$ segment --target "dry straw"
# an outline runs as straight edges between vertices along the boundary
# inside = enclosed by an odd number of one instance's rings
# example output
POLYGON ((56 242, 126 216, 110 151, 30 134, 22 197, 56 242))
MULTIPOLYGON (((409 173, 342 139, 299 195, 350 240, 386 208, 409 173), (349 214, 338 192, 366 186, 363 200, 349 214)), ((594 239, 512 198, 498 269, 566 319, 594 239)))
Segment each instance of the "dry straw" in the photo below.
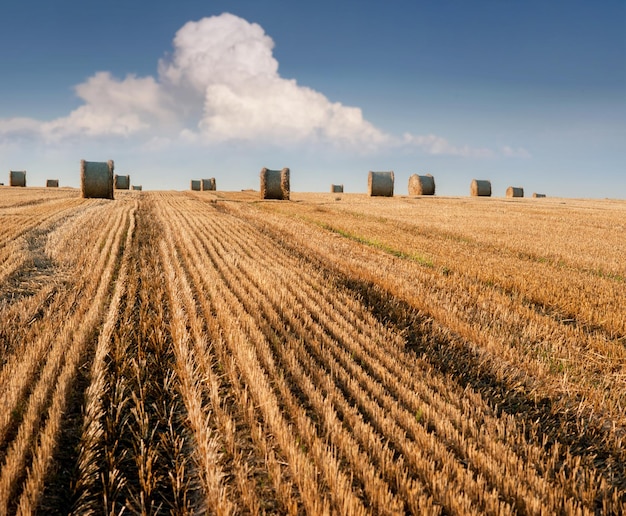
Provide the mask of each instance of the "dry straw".
POLYGON ((128 190, 130 187, 130 176, 128 175, 116 175, 118 174, 114 175, 114 188, 117 189, 124 190, 128 190))
POLYGON ((193 191, 200 191, 201 189, 201 180, 191 180, 190 183, 190 189, 193 191))
POLYGON ((393 197, 394 185, 394 171, 384 171, 378 172, 370 171, 368 175, 368 194, 371 196, 380 196, 393 197))
POLYGON ((142 191, 142 185, 133 185, 132 188, 132 190, 137 191, 142 191))
POLYGON ((331 184, 331 190, 330 188, 331 193, 342 193, 344 192, 344 188, 343 184, 331 184))
POLYGON ((83 198, 94 198, 113 199, 113 181, 114 163, 112 159, 106 162, 90 162, 85 160, 81 160, 81 193, 83 198))
POLYGON ((545 198, 546 196, 546 194, 538 193, 533 193, 532 196, 534 198, 545 198))
POLYGON ((281 170, 272 170, 265 168, 263 168, 260 173, 260 190, 262 199, 266 199, 289 200, 290 196, 290 168, 284 168, 281 170))
POLYGON ((26 171, 10 171, 9 176, 9 185, 17 187, 26 187, 26 171))
POLYGON ((506 197, 524 197, 524 191, 522 187, 517 187, 509 186, 506 191, 506 197))
POLYGON ((491 196, 491 182, 488 180, 478 180, 474 179, 471 184, 470 190, 471 196, 491 196))
POLYGON ((409 195, 413 196, 420 195, 435 195, 435 182, 434 177, 430 174, 422 175, 414 174, 409 177, 408 187, 409 195))
POLYGON ((46 187, 58 188, 59 186, 59 180, 57 179, 48 179, 46 182, 46 187))
POLYGON ((204 191, 215 191, 216 189, 216 182, 215 178, 210 178, 208 179, 202 179, 201 182, 201 190, 204 191))

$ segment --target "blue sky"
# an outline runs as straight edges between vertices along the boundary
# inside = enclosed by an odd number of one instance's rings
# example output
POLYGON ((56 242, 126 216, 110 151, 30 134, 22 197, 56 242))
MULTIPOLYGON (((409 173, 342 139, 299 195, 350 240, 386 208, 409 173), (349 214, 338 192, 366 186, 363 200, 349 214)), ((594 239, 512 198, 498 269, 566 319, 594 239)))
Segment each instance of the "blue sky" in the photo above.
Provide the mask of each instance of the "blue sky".
POLYGON ((110 1, 106 2, 21 0, 1 3, 0 14, 0 170, 26 169, 30 186, 43 185, 46 178, 59 177, 62 185, 79 186, 79 160, 115 160, 116 171, 148 189, 186 189, 190 178, 216 177, 219 189, 258 188, 259 169, 291 167, 293 191, 327 191, 330 183, 343 183, 347 192, 366 192, 368 170, 395 170, 397 194, 406 194, 408 178, 412 173, 433 173, 440 195, 467 195, 471 178, 491 179, 495 195, 503 195, 509 184, 554 196, 626 198, 626 1, 527 1, 315 1, 110 1))

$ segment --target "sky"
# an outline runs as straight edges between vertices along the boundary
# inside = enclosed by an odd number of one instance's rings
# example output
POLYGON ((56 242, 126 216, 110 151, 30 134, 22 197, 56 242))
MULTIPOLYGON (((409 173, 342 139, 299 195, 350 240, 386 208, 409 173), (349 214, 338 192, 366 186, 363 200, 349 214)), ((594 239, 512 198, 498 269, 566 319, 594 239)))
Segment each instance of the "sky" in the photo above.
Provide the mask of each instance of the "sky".
POLYGON ((8 182, 8 170, 26 170, 28 186, 44 186, 47 178, 58 178, 62 186, 79 186, 80 161, 115 161, 115 171, 147 189, 188 189, 190 179, 215 177, 219 190, 259 189, 259 170, 291 168, 291 191, 329 192, 330 183, 343 184, 346 192, 366 193, 368 170, 395 171, 395 193, 406 196, 409 175, 432 173, 439 195, 468 196, 471 179, 490 179, 495 196, 503 196, 508 185, 557 197, 626 198, 626 0, 579 1, 511 0, 476 1, 360 0, 297 2, 290 0, 126 0, 90 1, 8 0, 0 3, 0 182, 8 182))

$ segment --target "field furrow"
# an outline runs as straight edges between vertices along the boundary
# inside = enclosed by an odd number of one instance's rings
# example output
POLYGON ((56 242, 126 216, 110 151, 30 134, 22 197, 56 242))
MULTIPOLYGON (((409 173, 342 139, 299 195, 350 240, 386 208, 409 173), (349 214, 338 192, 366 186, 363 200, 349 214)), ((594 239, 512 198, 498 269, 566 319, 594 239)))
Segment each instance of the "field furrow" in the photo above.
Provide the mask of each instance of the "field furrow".
MULTIPOLYGON (((15 354, 7 360, 2 372, 10 388, 3 392, 3 401, 9 408, 3 417, 1 429, 4 441, 0 482, 2 513, 14 505, 17 512, 28 514, 36 508, 44 487, 44 481, 51 465, 62 430, 64 415, 81 362, 88 352, 87 347, 97 327, 108 297, 110 283, 114 278, 120 250, 120 241, 128 226, 127 221, 132 205, 117 205, 104 219, 110 221, 102 233, 95 231, 82 235, 96 239, 92 245, 88 245, 83 254, 74 255, 73 264, 78 272, 85 266, 94 268, 99 274, 86 278, 81 274, 76 274, 73 284, 48 307, 50 318, 44 316, 36 321, 34 330, 23 338, 24 353, 17 347, 15 354), (51 332, 49 324, 59 318, 57 315, 71 313, 51 332), (90 295, 90 302, 77 304, 77 294, 90 295), (34 343, 28 340, 34 336, 34 343)), ((98 225, 104 214, 93 209, 91 224, 98 225)), ((68 252, 67 246, 74 243, 65 239, 59 252, 68 252)), ((78 218, 67 223, 71 224, 83 219, 78 218)), ((61 226, 60 231, 68 230, 61 226)))

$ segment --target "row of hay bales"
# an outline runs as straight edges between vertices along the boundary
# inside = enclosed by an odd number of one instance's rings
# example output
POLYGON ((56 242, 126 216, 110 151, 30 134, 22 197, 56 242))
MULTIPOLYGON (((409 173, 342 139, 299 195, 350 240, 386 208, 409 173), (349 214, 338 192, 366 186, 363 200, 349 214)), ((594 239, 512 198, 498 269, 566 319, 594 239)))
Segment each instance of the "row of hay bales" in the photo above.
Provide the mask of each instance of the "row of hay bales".
MULTIPOLYGON (((371 196, 379 196, 392 197, 394 193, 395 176, 393 171, 369 171, 368 176, 368 194, 371 196)), ((435 184, 434 177, 430 174, 422 175, 414 174, 409 177, 408 187, 409 195, 435 195, 435 184)))
MULTIPOLYGON (((472 196, 491 196, 491 185, 490 181, 484 180, 473 180, 471 185, 470 192, 472 196)), ((524 198, 524 187, 509 186, 506 191, 506 197, 519 198, 524 198)), ((545 198, 546 194, 537 193, 533 193, 532 198, 545 198)))
MULTIPOLYGON (((81 193, 84 198, 100 198, 113 199, 113 189, 126 190, 131 189, 130 175, 114 175, 114 163, 112 159, 106 162, 91 162, 81 159, 81 193)), ((290 169, 273 170, 263 167, 260 174, 260 183, 261 199, 290 200, 290 169)), ((368 175, 368 195, 392 197, 394 193, 395 176, 393 171, 370 171, 368 175)), ((414 174, 409 177, 408 189, 411 196, 435 194, 435 178, 430 174, 420 175, 414 174)), ((470 185, 470 196, 492 196, 491 181, 474 179, 470 185)), ((198 191, 216 191, 216 178, 209 179, 191 180, 191 190, 198 191)), ((26 187, 26 171, 9 171, 9 186, 26 187)), ((524 188, 509 186, 506 192, 506 197, 524 197, 524 188)), ((344 189, 343 184, 331 184, 331 193, 343 193, 344 189)), ((59 187, 59 181, 55 179, 48 179, 45 187, 59 187)), ((131 190, 142 191, 142 185, 133 185, 131 190)), ((533 193, 533 198, 544 198, 545 194, 533 193)))
MULTIPOLYGON (((393 171, 379 172, 370 171, 368 175, 368 194, 371 196, 385 196, 389 197, 393 196, 395 178, 393 171)), ((408 192, 410 196, 435 195, 435 178, 430 174, 420 175, 414 174, 409 177, 408 188, 408 192)), ((473 179, 470 185, 470 196, 485 196, 490 197, 492 193, 491 181, 487 180, 473 179)), ((509 186, 506 191, 506 197, 524 197, 524 189, 520 187, 509 186)), ((533 193, 533 197, 538 198, 545 197, 545 194, 533 193)), ((335 185, 331 185, 331 192, 334 192, 335 185)))
MULTIPOLYGON (((272 170, 264 167, 260 173, 260 186, 261 198, 266 199, 285 200, 289 200, 290 196, 290 172, 289 168, 284 168, 280 170, 272 170)), ((216 191, 216 178, 210 178, 208 179, 192 179, 190 182, 190 190, 195 191, 216 191)))
MULTIPOLYGON (((393 196, 394 186, 394 171, 380 172, 370 171, 368 175, 368 194, 371 196, 385 196, 389 197, 393 196)), ((414 174, 409 177, 408 188, 408 192, 410 196, 435 195, 435 178, 430 174, 420 175, 414 174)), ((485 196, 490 197, 492 193, 491 181, 487 180, 473 179, 470 185, 470 196, 485 196)), ((524 188, 509 186, 506 191, 506 197, 524 197, 524 188)), ((544 194, 533 193, 533 197, 537 198, 546 196, 544 194)), ((334 185, 331 185, 331 191, 334 191, 334 185)))
MULTIPOLYGON (((114 162, 110 160, 106 162, 90 162, 82 159, 80 171, 81 179, 81 193, 83 198, 98 198, 113 199, 113 189, 128 190, 131 188, 129 175, 121 175, 113 174, 114 168, 114 162)), ((26 187, 26 171, 9 171, 9 185, 17 187, 26 187)), ((46 179, 46 188, 59 188, 59 179, 46 179)), ((142 191, 141 185, 134 185, 131 189, 142 191)))
MULTIPOLYGON (((267 199, 288 200, 290 196, 290 171, 288 167, 281 170, 271 170, 263 167, 260 174, 260 183, 261 199, 267 199)), ((395 175, 393 171, 369 171, 368 178, 368 195, 375 196, 393 197, 394 192, 395 175)), ((426 195, 435 195, 436 186, 434 177, 430 174, 420 175, 414 174, 409 177, 408 189, 411 196, 426 195)), ((491 181, 474 179, 470 185, 470 195, 475 196, 492 196, 491 181)), ((520 187, 509 187, 506 193, 507 197, 524 197, 524 190, 520 187)), ((343 184, 331 184, 330 193, 344 193, 344 188, 343 184)), ((532 197, 545 197, 545 195, 534 193, 532 197)))

